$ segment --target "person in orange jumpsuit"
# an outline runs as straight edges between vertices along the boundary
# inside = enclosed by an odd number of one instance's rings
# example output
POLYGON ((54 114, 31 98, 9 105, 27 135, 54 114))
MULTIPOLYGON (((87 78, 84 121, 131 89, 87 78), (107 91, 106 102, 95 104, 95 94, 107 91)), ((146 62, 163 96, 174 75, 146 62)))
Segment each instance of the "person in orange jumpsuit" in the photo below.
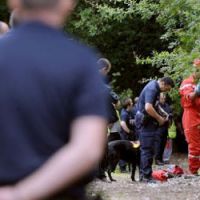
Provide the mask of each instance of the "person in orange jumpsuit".
POLYGON ((182 120, 183 124, 184 131, 188 145, 188 155, 189 169, 192 174, 197 174, 198 170, 199 168, 200 170, 200 95, 200 91, 197 90, 197 85, 200 78, 200 58, 198 58, 193 61, 194 71, 194 73, 189 77, 184 80, 181 84, 180 89, 181 101, 181 105, 184 111, 182 120))

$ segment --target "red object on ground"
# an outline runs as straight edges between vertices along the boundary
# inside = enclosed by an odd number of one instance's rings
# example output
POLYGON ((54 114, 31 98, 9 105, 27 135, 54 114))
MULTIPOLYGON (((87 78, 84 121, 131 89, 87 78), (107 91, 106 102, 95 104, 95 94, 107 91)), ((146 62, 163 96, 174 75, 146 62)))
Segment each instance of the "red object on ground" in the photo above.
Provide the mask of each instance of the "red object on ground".
POLYGON ((167 181, 168 177, 168 173, 167 175, 168 172, 165 170, 155 170, 157 171, 153 171, 152 176, 155 180, 158 180, 164 182, 162 181, 167 181))
POLYGON ((175 175, 180 175, 184 174, 184 172, 182 168, 176 165, 173 167, 173 168, 168 171, 167 169, 167 171, 172 174, 175 175))
POLYGON ((153 171, 152 176, 155 180, 158 180, 162 182, 165 181, 167 181, 168 178, 176 177, 181 175, 185 173, 184 172, 182 168, 176 165, 175 165, 171 167, 170 167, 166 170, 157 170, 153 171))

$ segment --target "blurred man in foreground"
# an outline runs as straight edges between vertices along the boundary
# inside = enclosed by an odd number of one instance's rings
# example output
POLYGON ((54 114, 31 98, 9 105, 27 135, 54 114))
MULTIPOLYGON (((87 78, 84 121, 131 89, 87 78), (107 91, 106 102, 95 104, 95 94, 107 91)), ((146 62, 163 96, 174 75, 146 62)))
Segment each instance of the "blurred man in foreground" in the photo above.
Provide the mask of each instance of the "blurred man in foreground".
POLYGON ((96 58, 90 50, 67 38, 65 36, 60 29, 65 21, 65 17, 69 16, 75 5, 75 0, 10 0, 9 4, 20 12, 20 19, 24 22, 15 28, 5 37, 1 37, 0 42, 0 69, 1 73, 0 84, 0 93, 1 93, 0 104, 0 200, 37 200, 49 198, 54 199, 61 199, 53 196, 62 192, 64 199, 71 200, 81 200, 85 199, 84 190, 85 183, 84 176, 88 175, 95 167, 102 155, 106 136, 106 98, 102 81, 97 70, 96 62, 96 58))

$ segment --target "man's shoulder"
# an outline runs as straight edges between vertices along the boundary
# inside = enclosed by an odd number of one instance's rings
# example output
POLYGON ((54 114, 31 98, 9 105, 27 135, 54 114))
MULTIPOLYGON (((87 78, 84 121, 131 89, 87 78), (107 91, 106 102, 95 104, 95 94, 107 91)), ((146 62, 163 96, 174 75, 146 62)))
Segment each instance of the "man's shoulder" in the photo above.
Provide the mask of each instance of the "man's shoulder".
MULTIPOLYGON (((76 39, 72 36, 69 34, 65 33, 61 38, 60 36, 60 46, 57 47, 62 55, 64 51, 65 52, 74 57, 77 61, 79 60, 83 62, 83 64, 86 63, 93 63, 93 64, 97 62, 97 53, 96 49, 93 49, 85 44, 76 39)), ((66 58, 68 57, 66 56, 65 56, 66 58)), ((87 67, 89 66, 84 66, 87 67)))
MULTIPOLYGON (((2 35, 1 40, 6 41, 4 42, 13 41, 23 44, 24 42, 27 43, 31 43, 33 46, 36 39, 38 42, 42 42, 42 45, 49 44, 55 44, 56 42, 55 49, 61 47, 65 49, 74 47, 73 48, 73 49, 83 51, 89 53, 91 53, 91 49, 84 44, 82 43, 71 35, 67 33, 57 29, 55 29, 46 25, 40 24, 41 23, 36 24, 32 23, 25 23, 13 29, 12 29, 7 33, 3 36, 2 35), (30 38, 31 39, 33 40, 31 42, 30 38)), ((37 45, 37 43, 34 44, 37 45)))
POLYGON ((158 82, 155 80, 151 80, 153 81, 150 81, 148 85, 149 89, 157 89, 158 88, 157 85, 158 87, 158 82))
POLYGON ((144 89, 144 92, 148 93, 151 92, 157 92, 158 91, 157 82, 158 81, 153 80, 149 82, 144 89))
MULTIPOLYGON (((43 49, 46 55, 52 55, 52 59, 56 59, 55 58, 63 60, 68 60, 70 59, 76 61, 80 60, 80 62, 87 63, 96 62, 97 58, 97 54, 95 50, 90 48, 86 45, 73 38, 71 35, 63 33, 54 33, 53 31, 48 35, 44 36, 45 32, 41 34, 41 32, 38 34, 30 33, 25 30, 18 28, 12 30, 0 38, 0 51, 13 52, 17 52, 21 51, 26 53, 28 48, 29 52, 33 51, 33 55, 42 54, 36 49, 43 49)), ((9 56, 13 56, 10 53, 9 56)), ((51 57, 48 58, 51 60, 51 57)))

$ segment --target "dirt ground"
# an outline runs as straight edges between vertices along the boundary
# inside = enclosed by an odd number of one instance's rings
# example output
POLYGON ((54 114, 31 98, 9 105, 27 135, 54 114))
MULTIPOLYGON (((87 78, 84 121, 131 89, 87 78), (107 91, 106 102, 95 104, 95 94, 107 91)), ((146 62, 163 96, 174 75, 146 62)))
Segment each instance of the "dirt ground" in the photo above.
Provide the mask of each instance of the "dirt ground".
MULTIPOLYGON (((93 195, 100 194, 102 195, 104 200, 200 200, 200 176, 183 175, 182 177, 168 179, 168 181, 163 183, 159 182, 155 184, 151 184, 141 183, 137 181, 133 183, 130 178, 130 174, 122 174, 117 172, 113 173, 113 177, 118 181, 116 182, 104 182, 96 180, 89 185, 88 190, 89 194, 93 195)), ((176 164, 183 168, 186 174, 187 172, 187 154, 174 154, 171 160, 170 164, 176 164)), ((166 168, 169 166, 165 165, 165 166, 161 168, 166 168)), ((159 168, 155 166, 152 168, 156 169, 159 168)))

